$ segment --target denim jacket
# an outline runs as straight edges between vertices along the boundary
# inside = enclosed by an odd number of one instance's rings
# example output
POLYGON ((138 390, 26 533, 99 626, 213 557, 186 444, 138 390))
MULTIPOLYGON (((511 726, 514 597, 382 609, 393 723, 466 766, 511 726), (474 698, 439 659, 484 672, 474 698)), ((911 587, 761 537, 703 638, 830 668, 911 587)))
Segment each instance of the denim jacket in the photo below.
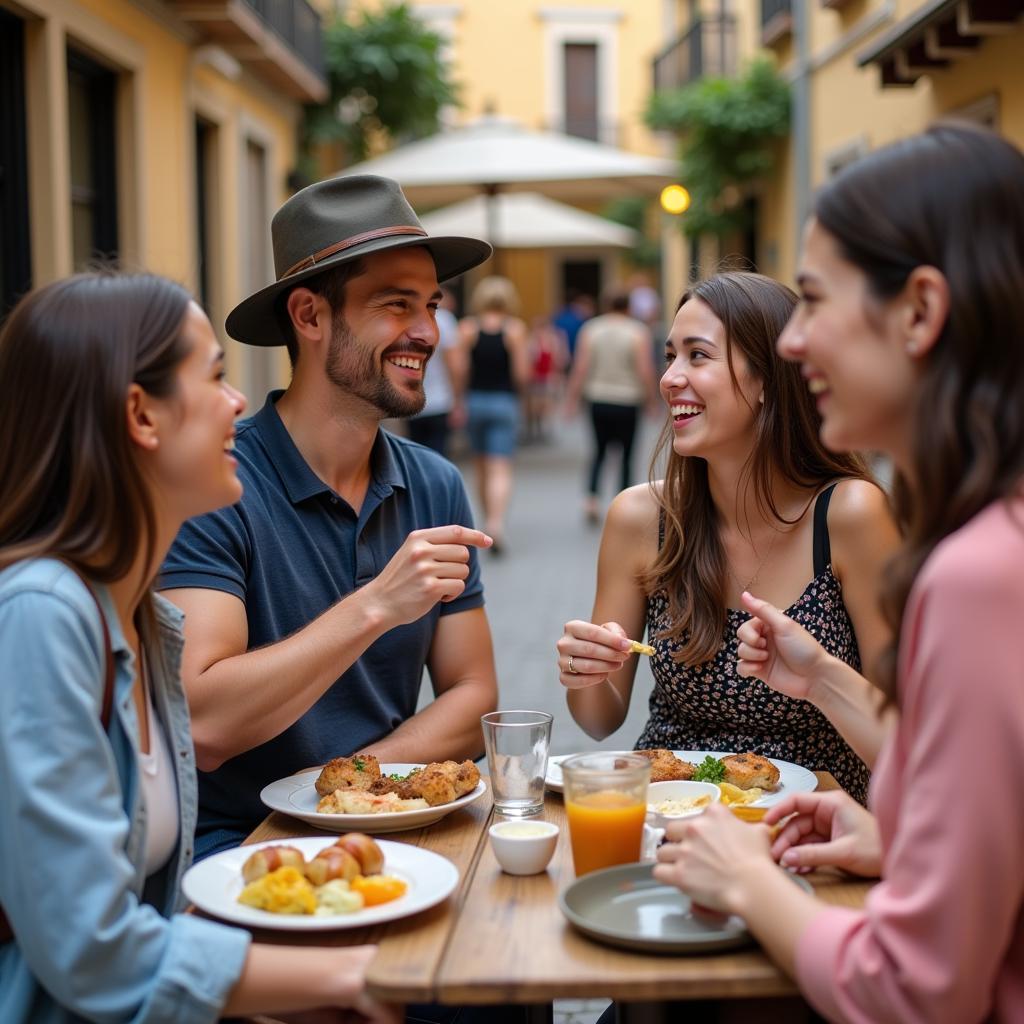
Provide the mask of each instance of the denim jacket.
POLYGON ((107 590, 95 587, 109 626, 116 671, 112 714, 108 733, 99 721, 105 669, 102 629, 94 602, 75 572, 56 560, 19 562, 0 573, 0 900, 16 938, 0 948, 0 1020, 5 1024, 62 1024, 72 1021, 196 1024, 215 1021, 243 968, 250 940, 249 933, 178 912, 180 878, 191 862, 196 809, 196 773, 186 700, 180 679, 181 613, 168 602, 156 597, 159 650, 150 653, 153 703, 175 763, 181 817, 179 847, 164 870, 148 880, 144 876, 146 817, 138 773, 138 725, 132 695, 134 664, 107 590))

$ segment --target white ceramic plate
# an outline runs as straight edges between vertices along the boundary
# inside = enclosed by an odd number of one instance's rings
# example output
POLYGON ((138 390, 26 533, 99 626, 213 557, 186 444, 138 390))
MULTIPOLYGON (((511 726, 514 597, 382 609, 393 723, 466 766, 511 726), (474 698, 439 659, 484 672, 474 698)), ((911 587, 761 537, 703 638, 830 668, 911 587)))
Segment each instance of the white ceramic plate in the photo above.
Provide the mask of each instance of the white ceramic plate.
MULTIPOLYGON (((487 790, 482 779, 473 791, 449 803, 410 811, 372 814, 331 814, 319 813, 316 808, 320 798, 314 785, 321 772, 318 768, 270 783, 260 793, 261 800, 271 809, 285 813, 330 832, 358 831, 370 834, 390 833, 421 827, 434 823, 453 811, 474 802, 487 790)), ((422 764, 393 763, 380 765, 382 774, 407 774, 415 768, 423 768, 422 764)))
POLYGON ((286 845, 299 848, 307 860, 335 841, 326 837, 306 837, 253 844, 221 852, 201 861, 186 872, 182 884, 186 898, 204 911, 221 919, 246 926, 298 931, 318 931, 361 927, 411 915, 440 903, 453 891, 458 882, 458 870, 451 862, 437 854, 412 845, 382 840, 379 844, 384 855, 384 873, 400 878, 408 884, 407 893, 393 901, 347 914, 325 915, 283 915, 248 907, 236 901, 244 886, 241 868, 255 850, 269 846, 286 845))
MULTIPOLYGON (((817 788, 817 779, 813 772, 796 764, 774 758, 768 758, 780 771, 780 780, 776 789, 753 802, 753 806, 770 806, 797 792, 811 792, 817 788)), ((545 782, 547 787, 556 792, 562 792, 561 762, 574 755, 557 755, 549 757, 545 782)), ((673 753, 682 760, 698 765, 709 755, 716 758, 728 756, 731 752, 687 750, 674 750, 673 753)), ((632 753, 632 751, 601 751, 605 753, 632 753)))

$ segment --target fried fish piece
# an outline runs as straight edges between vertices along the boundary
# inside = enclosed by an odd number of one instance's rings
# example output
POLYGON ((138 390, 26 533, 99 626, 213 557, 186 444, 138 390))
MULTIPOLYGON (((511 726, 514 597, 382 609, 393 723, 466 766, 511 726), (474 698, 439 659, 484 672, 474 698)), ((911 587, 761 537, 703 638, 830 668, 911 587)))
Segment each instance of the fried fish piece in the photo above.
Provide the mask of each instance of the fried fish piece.
POLYGON ((316 792, 322 797, 340 790, 350 789, 362 791, 369 791, 375 781, 382 777, 377 757, 370 754, 358 754, 350 757, 341 757, 333 759, 325 765, 315 784, 316 792))
POLYGON ((691 780, 695 771, 695 766, 676 757, 671 751, 661 748, 637 750, 632 752, 651 760, 651 782, 674 781, 687 781, 691 780))
POLYGON ((758 788, 768 790, 773 789, 777 786, 780 775, 778 768, 764 756, 751 752, 744 752, 724 757, 720 760, 725 768, 724 781, 743 789, 758 788))
POLYGON ((653 656, 655 653, 655 649, 653 646, 634 640, 630 640, 630 652, 649 656, 653 656))
POLYGON ((460 763, 451 760, 443 762, 434 762, 411 774, 405 780, 386 780, 387 790, 405 799, 424 798, 431 807, 450 802, 472 791, 479 782, 480 774, 475 764, 470 759, 460 763))
POLYGON ((361 814, 392 813, 411 810, 425 809, 428 805, 424 799, 402 799, 394 794, 377 795, 364 791, 351 789, 339 790, 322 798, 318 803, 317 808, 318 813, 337 814, 361 814))

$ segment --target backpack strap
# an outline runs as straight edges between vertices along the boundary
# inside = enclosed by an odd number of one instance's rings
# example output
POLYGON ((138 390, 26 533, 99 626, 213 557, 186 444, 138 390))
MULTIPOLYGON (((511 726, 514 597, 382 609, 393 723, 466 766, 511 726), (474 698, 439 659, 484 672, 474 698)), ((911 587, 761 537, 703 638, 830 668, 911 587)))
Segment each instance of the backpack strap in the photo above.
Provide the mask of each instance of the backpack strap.
MULTIPOLYGON (((106 617, 95 591, 89 583, 74 566, 69 565, 78 575, 96 606, 102 628, 105 665, 104 689, 101 703, 100 720, 105 732, 108 730, 111 718, 114 690, 114 662, 110 632, 106 617)), ((14 935, 7 917, 2 908, 0 908, 0 946, 14 940, 14 935)))

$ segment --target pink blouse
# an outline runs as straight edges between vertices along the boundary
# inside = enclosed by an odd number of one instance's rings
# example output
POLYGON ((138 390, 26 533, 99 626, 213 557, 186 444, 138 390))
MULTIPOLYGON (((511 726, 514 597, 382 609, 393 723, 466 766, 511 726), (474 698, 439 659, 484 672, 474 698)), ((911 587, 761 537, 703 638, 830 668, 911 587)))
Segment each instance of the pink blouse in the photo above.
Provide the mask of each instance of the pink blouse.
POLYGON ((879 822, 883 849, 882 881, 870 892, 864 909, 827 908, 802 932, 797 949, 797 979, 813 1005, 830 1020, 868 1024, 932 1022, 1024 1021, 1024 500, 993 504, 938 546, 924 565, 909 600, 900 643, 900 723, 879 757, 868 800, 879 822))

